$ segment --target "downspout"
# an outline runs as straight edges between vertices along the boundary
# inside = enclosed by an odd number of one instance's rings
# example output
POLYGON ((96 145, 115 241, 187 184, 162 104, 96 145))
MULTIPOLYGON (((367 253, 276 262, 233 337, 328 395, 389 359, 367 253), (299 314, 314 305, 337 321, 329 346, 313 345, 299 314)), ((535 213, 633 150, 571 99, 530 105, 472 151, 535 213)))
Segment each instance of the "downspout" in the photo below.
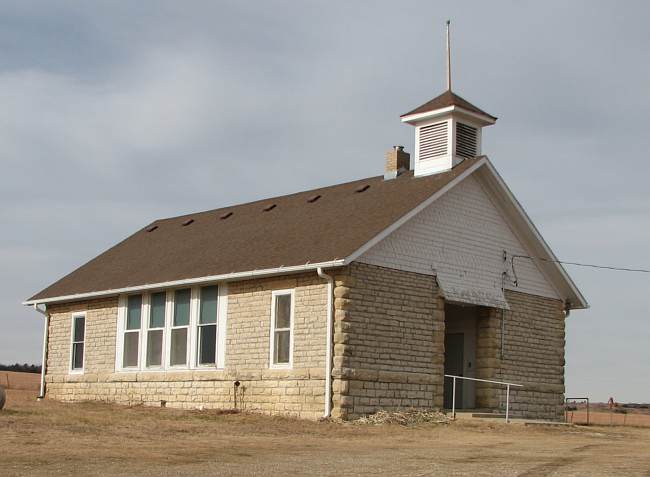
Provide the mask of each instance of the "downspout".
POLYGON ((331 416, 332 404, 332 339, 333 317, 333 304, 332 302, 334 283, 333 277, 323 272, 322 267, 317 267, 317 273, 320 278, 327 280, 327 291, 328 295, 327 300, 327 320, 326 343, 325 383, 325 397, 324 418, 328 418, 331 416))
POLYGON ((44 315, 44 325, 43 338, 42 359, 41 374, 40 385, 40 391, 39 395, 37 399, 42 400, 45 396, 45 379, 46 373, 47 351, 48 347, 49 327, 49 314, 44 310, 38 309, 38 304, 34 304, 33 307, 36 311, 44 315))

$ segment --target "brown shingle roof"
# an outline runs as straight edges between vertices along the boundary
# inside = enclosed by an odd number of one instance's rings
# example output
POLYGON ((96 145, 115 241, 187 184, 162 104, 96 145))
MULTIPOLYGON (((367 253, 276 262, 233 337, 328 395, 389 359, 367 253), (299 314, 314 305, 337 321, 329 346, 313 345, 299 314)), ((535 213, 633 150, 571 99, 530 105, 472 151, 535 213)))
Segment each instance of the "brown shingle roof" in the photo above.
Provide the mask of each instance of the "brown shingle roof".
POLYGON ((29 301, 64 296, 247 271, 324 262, 347 257, 477 162, 479 158, 465 160, 449 172, 417 178, 410 172, 389 181, 380 176, 245 204, 155 221, 32 297, 29 301))
POLYGON ((451 106, 457 106, 472 112, 486 116, 496 120, 497 118, 489 114, 477 107, 473 105, 463 98, 449 90, 448 90, 424 104, 407 113, 402 115, 401 117, 409 116, 409 115, 427 112, 451 106))

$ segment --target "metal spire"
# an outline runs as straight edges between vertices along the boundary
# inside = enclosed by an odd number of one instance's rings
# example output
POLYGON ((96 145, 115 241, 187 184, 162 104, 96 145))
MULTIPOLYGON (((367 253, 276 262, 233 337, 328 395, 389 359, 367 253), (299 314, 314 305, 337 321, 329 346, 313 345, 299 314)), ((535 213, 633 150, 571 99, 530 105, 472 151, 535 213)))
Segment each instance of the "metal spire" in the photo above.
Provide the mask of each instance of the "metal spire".
POLYGON ((446 36, 447 70, 447 90, 451 92, 451 57, 450 34, 450 20, 447 20, 446 25, 446 36))

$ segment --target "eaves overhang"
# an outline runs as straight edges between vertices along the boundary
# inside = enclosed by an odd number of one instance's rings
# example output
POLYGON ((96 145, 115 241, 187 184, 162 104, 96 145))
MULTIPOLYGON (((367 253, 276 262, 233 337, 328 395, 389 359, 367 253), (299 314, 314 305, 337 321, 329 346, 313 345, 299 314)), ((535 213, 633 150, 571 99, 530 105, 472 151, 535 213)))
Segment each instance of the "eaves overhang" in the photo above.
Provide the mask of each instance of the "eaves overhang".
POLYGON ((403 123, 415 124, 425 120, 433 119, 453 113, 466 116, 478 122, 482 126, 486 126, 495 124, 497 118, 492 116, 477 113, 461 107, 453 105, 429 111, 412 114, 405 114, 400 117, 403 123))
POLYGON ((25 301, 21 303, 26 306, 31 306, 43 304, 48 304, 77 301, 87 299, 121 295, 122 294, 151 290, 201 284, 214 283, 238 280, 244 280, 270 276, 297 273, 304 271, 316 270, 319 268, 332 268, 342 266, 346 264, 345 259, 334 259, 336 260, 318 263, 309 263, 301 265, 272 268, 216 275, 140 285, 106 290, 95 291, 76 294, 25 301))

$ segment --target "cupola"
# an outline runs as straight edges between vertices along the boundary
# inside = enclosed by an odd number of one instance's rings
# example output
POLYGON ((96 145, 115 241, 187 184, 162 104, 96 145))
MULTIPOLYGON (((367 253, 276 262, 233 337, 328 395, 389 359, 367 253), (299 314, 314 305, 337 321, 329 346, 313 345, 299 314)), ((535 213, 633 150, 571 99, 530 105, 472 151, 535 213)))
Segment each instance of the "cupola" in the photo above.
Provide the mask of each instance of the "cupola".
POLYGON ((476 107, 455 93, 451 89, 451 79, 449 29, 449 20, 447 26, 447 91, 409 112, 401 116, 401 121, 415 126, 415 145, 414 176, 432 174, 447 171, 464 159, 478 156, 482 154, 481 148, 482 128, 494 124, 497 118, 476 107))

